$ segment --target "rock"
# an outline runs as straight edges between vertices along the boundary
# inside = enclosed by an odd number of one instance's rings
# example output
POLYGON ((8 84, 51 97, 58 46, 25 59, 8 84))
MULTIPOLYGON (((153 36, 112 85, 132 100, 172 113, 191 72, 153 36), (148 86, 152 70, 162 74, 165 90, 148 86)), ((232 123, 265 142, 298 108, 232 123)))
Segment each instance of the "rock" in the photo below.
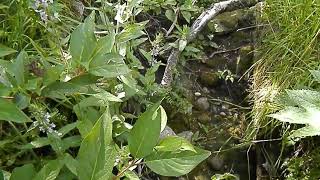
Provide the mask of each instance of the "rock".
POLYGON ((212 169, 217 171, 222 170, 223 170, 224 166, 224 162, 223 158, 217 155, 213 155, 209 157, 207 161, 209 165, 212 169))
POLYGON ((216 69, 221 69, 227 64, 228 60, 225 56, 222 55, 224 54, 217 54, 213 56, 213 57, 206 60, 204 62, 208 67, 216 69))
POLYGON ((246 27, 253 24, 253 12, 255 11, 251 10, 250 10, 241 9, 230 12, 226 12, 219 15, 212 20, 211 21, 208 25, 210 31, 216 33, 221 34, 225 34, 238 29, 242 27, 246 27))
POLYGON ((195 107, 199 110, 203 111, 207 111, 210 107, 210 105, 207 98, 205 97, 200 97, 195 103, 195 107))
POLYGON ((202 71, 200 75, 200 79, 201 83, 208 86, 212 86, 217 85, 220 79, 217 73, 212 71, 202 71))
POLYGON ((192 141, 193 132, 189 131, 184 131, 178 134, 177 135, 177 136, 182 137, 188 140, 188 141, 192 141))
POLYGON ((211 114, 207 112, 204 112, 200 114, 197 116, 198 123, 199 122, 203 124, 207 124, 211 122, 211 114))
POLYGON ((254 49, 252 45, 242 47, 239 51, 239 56, 237 62, 237 68, 236 73, 243 73, 251 67, 253 63, 254 54, 253 51, 254 49))
POLYGON ((161 131, 159 139, 162 139, 168 136, 173 136, 177 134, 168 126, 166 126, 162 132, 161 131))
POLYGON ((224 112, 220 112, 221 117, 222 116, 226 116, 227 114, 224 112))

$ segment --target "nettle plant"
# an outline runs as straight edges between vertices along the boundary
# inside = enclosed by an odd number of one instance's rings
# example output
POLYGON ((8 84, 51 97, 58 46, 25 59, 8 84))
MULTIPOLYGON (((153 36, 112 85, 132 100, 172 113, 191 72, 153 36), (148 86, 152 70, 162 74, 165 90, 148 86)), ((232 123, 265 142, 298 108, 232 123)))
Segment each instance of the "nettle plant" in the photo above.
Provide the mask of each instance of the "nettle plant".
MULTIPOLYGON (((283 102, 284 108, 278 112, 274 114, 268 115, 273 118, 274 118, 283 122, 289 122, 287 123, 306 125, 299 129, 292 131, 290 135, 289 134, 289 139, 296 140, 307 137, 320 135, 320 125, 319 121, 320 115, 320 92, 317 90, 287 90, 285 95, 280 97, 280 102, 283 102)), ((316 82, 320 83, 320 71, 314 69, 311 73, 316 82)))
MULTIPOLYGON (((166 112, 161 105, 161 97, 148 96, 148 92, 144 92, 145 86, 155 86, 154 73, 160 63, 155 63, 143 76, 137 70, 142 66, 134 54, 133 48, 145 41, 143 30, 147 22, 134 23, 127 20, 140 13, 138 1, 131 1, 124 5, 117 6, 115 16, 116 24, 112 23, 104 12, 113 11, 112 6, 108 3, 98 10, 98 16, 94 11, 71 33, 69 50, 63 50, 62 57, 48 57, 43 55, 41 47, 37 47, 40 57, 25 51, 20 52, 18 56, 10 61, 0 59, 0 118, 3 126, 8 127, 15 130, 16 136, 9 132, 6 139, 0 141, 1 154, 9 154, 7 158, 14 162, 6 164, 12 168, 21 157, 20 167, 15 167, 11 173, 5 172, 6 179, 15 180, 72 179, 91 180, 119 179, 123 177, 130 179, 138 179, 141 174, 134 170, 139 167, 146 171, 146 167, 158 174, 165 176, 180 176, 189 172, 197 165, 209 156, 210 152, 194 146, 184 138, 176 136, 159 136, 166 126, 167 120, 166 112), (123 107, 135 97, 139 100, 146 99, 145 106, 139 104, 140 108, 147 109, 142 113, 132 113, 123 111, 123 107), (96 26, 96 16, 102 23, 96 26)), ((12 57, 16 51, 1 45, 0 57, 12 57)))

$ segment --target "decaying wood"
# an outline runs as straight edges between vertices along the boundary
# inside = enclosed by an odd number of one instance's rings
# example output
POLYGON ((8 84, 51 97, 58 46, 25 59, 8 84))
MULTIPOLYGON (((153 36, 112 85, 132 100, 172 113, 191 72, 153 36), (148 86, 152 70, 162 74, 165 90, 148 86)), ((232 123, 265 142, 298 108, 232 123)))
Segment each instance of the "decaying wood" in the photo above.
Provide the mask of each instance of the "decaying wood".
MULTIPOLYGON (((219 14, 223 12, 236 10, 241 8, 254 6, 254 5, 260 1, 261 0, 226 0, 228 1, 223 1, 212 5, 199 16, 192 25, 188 39, 187 38, 188 43, 192 42, 203 28, 207 25, 208 22, 219 14)), ((166 87, 170 86, 173 79, 173 71, 179 59, 180 52, 179 49, 175 48, 171 51, 171 53, 167 61, 166 69, 165 70, 161 83, 161 85, 166 87)))

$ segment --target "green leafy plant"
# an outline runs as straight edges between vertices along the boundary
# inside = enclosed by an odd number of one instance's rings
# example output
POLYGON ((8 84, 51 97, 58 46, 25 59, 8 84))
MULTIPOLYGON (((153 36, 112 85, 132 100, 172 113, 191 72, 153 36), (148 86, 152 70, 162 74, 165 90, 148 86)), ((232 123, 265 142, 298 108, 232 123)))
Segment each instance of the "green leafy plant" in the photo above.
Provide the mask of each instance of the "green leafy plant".
MULTIPOLYGON (((320 92, 315 90, 286 90, 286 96, 282 97, 282 102, 285 102, 285 108, 276 113, 269 116, 279 120, 285 122, 296 124, 302 124, 306 126, 304 127, 293 131, 289 138, 302 138, 310 136, 315 136, 320 135, 320 131, 319 124, 318 120, 320 116, 320 92)), ((320 82, 318 78, 319 78, 320 71, 311 71, 312 74, 316 81, 320 82)))
MULTIPOLYGON (((137 56, 138 45, 147 40, 144 32, 147 21, 135 22, 133 18, 141 12, 141 1, 129 1, 123 4, 117 3, 109 3, 101 1, 85 19, 83 23, 79 23, 69 35, 62 40, 71 43, 63 43, 61 38, 43 38, 36 36, 27 38, 33 46, 29 47, 23 43, 16 46, 9 46, 11 41, 4 40, 0 48, 0 121, 3 134, 1 131, 0 152, 2 168, 12 171, 10 179, 75 179, 86 180, 132 178, 138 178, 138 174, 134 171, 137 166, 145 165, 155 173, 165 176, 180 176, 188 173, 198 164, 209 156, 210 152, 193 146, 190 142, 180 137, 174 136, 168 136, 160 139, 160 135, 167 123, 167 115, 161 104, 164 92, 155 82, 155 74, 161 62, 150 63, 151 67, 147 69, 145 75, 139 72, 143 67, 137 56), (38 43, 47 39, 49 43, 38 43), (14 47, 18 47, 18 55, 14 47), (55 45, 53 49, 49 44, 55 45), (114 21, 108 18, 114 17, 114 21)), ((36 16, 38 24, 44 26, 46 30, 50 31, 50 21, 38 22, 40 18, 36 16)), ((59 29, 57 25, 51 24, 55 28, 59 29)), ((61 32, 55 35, 64 34, 61 32)), ((148 56, 147 51, 144 56, 148 56)), ((186 26, 183 31, 187 30, 186 26)))

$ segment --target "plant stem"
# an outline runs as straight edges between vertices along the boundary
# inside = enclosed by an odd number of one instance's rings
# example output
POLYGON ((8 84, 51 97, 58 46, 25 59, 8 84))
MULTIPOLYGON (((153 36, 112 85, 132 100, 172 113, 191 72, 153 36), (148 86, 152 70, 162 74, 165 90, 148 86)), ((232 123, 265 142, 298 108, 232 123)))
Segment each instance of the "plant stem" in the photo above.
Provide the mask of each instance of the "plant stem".
MULTIPOLYGON (((27 141, 23 136, 16 126, 11 122, 9 120, 9 123, 13 128, 16 132, 24 144, 25 143, 29 143, 27 141)), ((38 159, 38 157, 32 149, 30 150, 32 155, 37 159, 38 159)))

